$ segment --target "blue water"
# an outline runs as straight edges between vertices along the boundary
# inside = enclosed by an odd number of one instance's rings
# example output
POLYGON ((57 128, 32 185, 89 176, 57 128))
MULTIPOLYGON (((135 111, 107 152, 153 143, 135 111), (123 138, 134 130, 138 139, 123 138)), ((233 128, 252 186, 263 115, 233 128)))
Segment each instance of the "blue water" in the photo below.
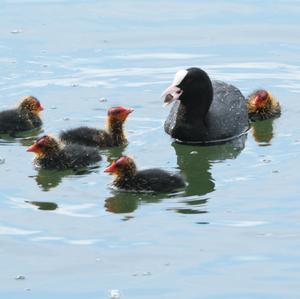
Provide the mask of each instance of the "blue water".
POLYGON ((46 133, 58 134, 62 129, 83 125, 103 127, 107 109, 115 104, 135 108, 125 125, 129 142, 127 147, 102 151, 103 161, 95 168, 80 173, 39 171, 32 166, 33 155, 25 150, 37 136, 32 133, 17 139, 0 138, 0 157, 6 160, 0 167, 0 298, 12 299, 27 298, 42 299, 53 298, 110 298, 110 290, 119 290, 120 298, 173 299, 298 298, 300 271, 299 237, 300 233, 299 171, 300 139, 299 117, 300 113, 300 1, 185 1, 124 1, 120 2, 49 0, 2 0, 0 14, 0 110, 14 106, 21 96, 31 94, 39 98, 45 108, 42 117, 45 125, 39 135, 46 133), (246 95, 256 88, 262 87, 272 91, 282 104, 282 116, 278 119, 255 124, 245 138, 236 144, 208 147, 194 147, 175 144, 163 131, 163 123, 170 109, 163 108, 160 94, 172 80, 175 71, 191 66, 203 67, 211 77, 236 85, 246 95), (134 156, 139 168, 160 167, 167 170, 182 172, 189 184, 184 192, 160 195, 124 193, 111 189, 112 177, 103 172, 109 161, 123 154, 134 156), (24 280, 15 280, 18 275, 26 276, 24 280))

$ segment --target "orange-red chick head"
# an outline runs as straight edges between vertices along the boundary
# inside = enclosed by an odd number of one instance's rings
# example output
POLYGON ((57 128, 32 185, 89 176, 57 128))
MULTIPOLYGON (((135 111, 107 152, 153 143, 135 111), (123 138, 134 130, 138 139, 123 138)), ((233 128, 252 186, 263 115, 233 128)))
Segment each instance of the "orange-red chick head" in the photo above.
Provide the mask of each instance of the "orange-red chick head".
POLYGON ((252 96, 250 100, 252 105, 254 105, 256 108, 261 109, 265 107, 269 104, 271 103, 271 98, 269 94, 266 90, 257 90, 252 96))
POLYGON ((57 141, 52 137, 48 135, 45 135, 40 138, 33 144, 27 149, 27 152, 32 152, 38 155, 40 155, 44 154, 48 151, 54 150, 57 149, 58 145, 57 141))
POLYGON ((105 172, 114 174, 118 175, 124 172, 128 172, 129 171, 134 172, 136 171, 136 167, 134 162, 132 158, 125 156, 123 156, 118 159, 112 162, 104 171, 105 172))
POLYGON ((44 109, 39 100, 36 98, 32 96, 25 96, 27 97, 23 97, 20 105, 21 109, 24 109, 30 112, 38 114, 40 112, 44 110, 44 109))
POLYGON ((129 114, 133 112, 134 110, 130 108, 126 108, 121 106, 117 107, 113 107, 108 110, 108 116, 112 119, 121 121, 125 121, 129 114))

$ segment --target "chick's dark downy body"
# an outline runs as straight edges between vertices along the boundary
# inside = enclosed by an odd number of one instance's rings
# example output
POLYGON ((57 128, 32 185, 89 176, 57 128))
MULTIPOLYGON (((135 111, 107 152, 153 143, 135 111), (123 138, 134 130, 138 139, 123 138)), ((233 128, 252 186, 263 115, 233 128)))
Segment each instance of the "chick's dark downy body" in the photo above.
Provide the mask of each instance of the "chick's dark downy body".
POLYGON ((104 147, 112 147, 121 145, 127 142, 123 127, 125 121, 127 117, 133 110, 122 107, 116 107, 108 110, 107 128, 106 130, 87 127, 85 126, 65 131, 63 131, 60 135, 61 140, 68 143, 75 143, 90 146, 103 148, 104 147))
POLYGON ((106 172, 110 172, 116 175, 113 185, 122 190, 137 191, 168 192, 174 191, 181 188, 185 187, 185 183, 180 174, 170 173, 161 169, 156 168, 143 170, 137 170, 136 166, 134 162, 131 158, 127 157, 122 157, 111 164, 111 166, 106 169, 106 172))
POLYGON ((117 188, 128 190, 144 191, 165 192, 170 192, 176 189, 183 188, 185 185, 181 177, 177 174, 173 174, 156 168, 151 169, 141 170, 137 172, 131 177, 125 177, 125 176, 117 178, 114 184, 117 188))
POLYGON ((21 103, 17 108, 4 111, 0 112, 0 133, 13 133, 30 130, 38 128, 42 125, 42 121, 39 116, 39 112, 43 110, 43 109, 39 102, 36 98, 29 96, 31 97, 25 97, 21 103))
POLYGON ((119 134, 113 135, 108 133, 107 131, 88 127, 82 127, 78 128, 72 129, 61 133, 60 138, 64 141, 68 143, 75 143, 84 145, 88 146, 99 147, 108 147, 117 146, 122 144, 126 142, 126 138, 123 134, 119 134))

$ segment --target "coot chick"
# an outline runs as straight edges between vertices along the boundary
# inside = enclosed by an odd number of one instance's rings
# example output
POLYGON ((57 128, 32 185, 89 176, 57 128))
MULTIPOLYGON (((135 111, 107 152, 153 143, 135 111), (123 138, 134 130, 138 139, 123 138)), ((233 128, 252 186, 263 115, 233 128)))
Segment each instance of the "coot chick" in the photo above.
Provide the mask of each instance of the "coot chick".
POLYGON ((43 108, 38 99, 32 96, 23 97, 20 103, 17 108, 13 109, 7 110, 0 112, 0 133, 3 134, 7 133, 12 135, 16 133, 16 132, 25 131, 40 127, 42 124, 39 114, 43 109, 43 108))
POLYGON ((108 166, 104 171, 116 175, 113 185, 120 189, 126 190, 137 191, 170 192, 185 187, 185 183, 181 176, 177 174, 172 173, 156 168, 138 171, 135 163, 132 158, 126 156, 122 156, 117 161, 113 161, 110 166, 108 166))
POLYGON ((133 112, 133 109, 129 109, 119 106, 121 107, 113 107, 108 110, 108 114, 106 128, 105 130, 98 129, 87 127, 81 127, 64 131, 60 135, 61 140, 68 143, 75 143, 84 145, 88 146, 107 147, 112 147, 122 145, 127 142, 124 131, 123 126, 125 121, 130 113, 133 112))
POLYGON ((281 108, 279 103, 273 96, 269 91, 263 90, 257 90, 250 95, 247 102, 248 111, 249 119, 253 121, 269 119, 277 117, 279 117, 281 113, 281 108))
POLYGON ((246 101, 240 90, 232 85, 219 81, 211 81, 206 72, 199 68, 192 67, 185 70, 178 71, 175 76, 173 83, 163 92, 162 96, 166 104, 176 100, 164 125, 165 131, 179 142, 191 143, 208 144, 219 143, 231 140, 243 134, 249 129, 249 125, 246 101))
POLYGON ((37 140, 37 141, 26 150, 29 152, 33 152, 36 154, 35 161, 36 165, 46 169, 75 169, 93 164, 101 160, 101 157, 97 149, 90 147, 80 145, 76 144, 69 144, 65 145, 56 140, 55 138, 48 135, 45 135, 37 140))

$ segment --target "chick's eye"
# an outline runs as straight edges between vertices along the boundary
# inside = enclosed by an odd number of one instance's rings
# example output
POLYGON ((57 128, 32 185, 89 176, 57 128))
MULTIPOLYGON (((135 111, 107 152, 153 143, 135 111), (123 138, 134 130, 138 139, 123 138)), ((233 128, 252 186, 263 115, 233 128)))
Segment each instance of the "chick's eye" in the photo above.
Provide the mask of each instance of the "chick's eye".
POLYGON ((112 112, 111 110, 111 115, 115 116, 116 115, 119 113, 115 110, 113 110, 112 112))

